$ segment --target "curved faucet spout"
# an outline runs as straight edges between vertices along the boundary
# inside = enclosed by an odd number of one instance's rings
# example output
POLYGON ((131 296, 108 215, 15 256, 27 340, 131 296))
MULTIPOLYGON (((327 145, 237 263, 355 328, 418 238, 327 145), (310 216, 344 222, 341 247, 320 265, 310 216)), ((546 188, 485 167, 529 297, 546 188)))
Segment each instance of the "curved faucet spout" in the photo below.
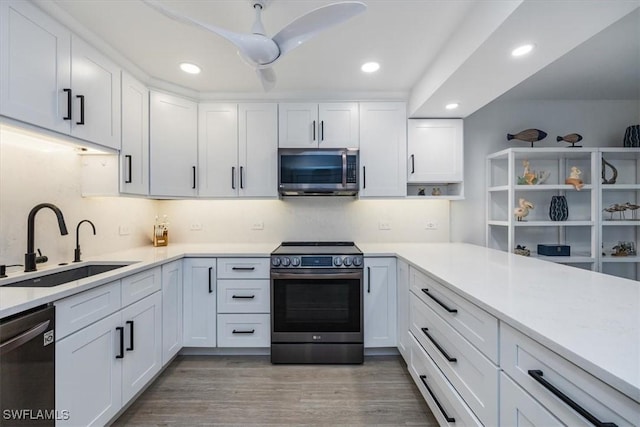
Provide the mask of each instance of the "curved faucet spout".
POLYGON ((91 225, 93 232, 94 235, 96 235, 96 230, 95 226, 90 220, 86 219, 85 220, 81 220, 77 225, 76 230, 76 247, 74 251, 74 262, 80 262, 81 260, 81 252, 79 242, 79 231, 81 224, 85 223, 85 222, 91 225))
POLYGON ((25 272, 36 271, 35 237, 35 216, 42 208, 49 208, 54 212, 57 218, 59 228, 61 235, 67 235, 68 233, 62 212, 58 207, 50 203, 41 203, 32 208, 28 216, 27 233, 27 252, 25 255, 25 272))

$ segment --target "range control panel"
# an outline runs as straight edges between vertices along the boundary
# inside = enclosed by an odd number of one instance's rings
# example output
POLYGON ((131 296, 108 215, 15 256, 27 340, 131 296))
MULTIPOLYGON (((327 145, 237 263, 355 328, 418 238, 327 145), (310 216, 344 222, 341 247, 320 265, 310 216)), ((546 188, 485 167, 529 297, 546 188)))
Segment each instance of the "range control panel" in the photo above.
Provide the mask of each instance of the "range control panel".
POLYGON ((358 255, 304 255, 300 256, 290 255, 284 255, 282 256, 271 256, 271 267, 280 269, 285 268, 363 268, 363 257, 358 255))

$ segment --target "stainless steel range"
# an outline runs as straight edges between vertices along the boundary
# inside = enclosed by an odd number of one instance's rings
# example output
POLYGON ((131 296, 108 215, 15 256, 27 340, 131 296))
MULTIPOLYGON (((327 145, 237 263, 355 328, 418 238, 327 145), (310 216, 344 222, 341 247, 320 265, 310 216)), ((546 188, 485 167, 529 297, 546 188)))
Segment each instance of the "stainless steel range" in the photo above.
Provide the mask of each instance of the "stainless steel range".
POLYGON ((363 254, 353 242, 283 242, 271 255, 271 363, 362 363, 364 354, 363 311, 363 254))

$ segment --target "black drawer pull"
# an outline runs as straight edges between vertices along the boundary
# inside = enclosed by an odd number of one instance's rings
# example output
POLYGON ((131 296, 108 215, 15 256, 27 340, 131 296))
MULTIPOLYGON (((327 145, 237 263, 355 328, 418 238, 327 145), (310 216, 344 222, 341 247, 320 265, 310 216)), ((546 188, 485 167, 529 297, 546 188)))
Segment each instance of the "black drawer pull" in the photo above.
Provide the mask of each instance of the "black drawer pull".
POLYGON ((128 348, 126 348, 126 351, 133 351, 134 349, 134 321, 130 320, 131 321, 126 321, 126 324, 129 325, 130 329, 130 343, 128 348))
POLYGON ((83 95, 76 95, 76 96, 80 101, 80 121, 76 122, 77 125, 85 125, 84 113, 85 111, 85 96, 83 95))
POLYGON ((435 340, 428 332, 428 328, 421 328, 421 329, 424 334, 437 348, 446 359, 450 362, 457 362, 457 358, 451 357, 448 354, 435 340))
POLYGON ((454 309, 450 308, 437 298, 431 294, 429 293, 429 289, 423 288, 422 291, 424 293, 428 296, 434 301, 450 313, 457 313, 457 309, 454 309))
POLYGON ((255 269, 255 267, 232 267, 232 270, 235 271, 254 271, 255 269))
POLYGON ((62 90, 67 93, 67 115, 63 117, 63 120, 71 120, 72 118, 72 91, 70 88, 66 88, 62 90))
POLYGON ((455 423, 455 418, 451 417, 448 416, 448 415, 428 385, 426 381, 426 376, 424 375, 420 375, 420 378, 429 393, 435 402, 447 422, 451 423, 455 423))
POLYGON ((255 297, 255 295, 246 296, 240 295, 234 295, 233 294, 232 299, 254 299, 255 297))
POLYGON ((124 327, 115 327, 116 331, 119 332, 119 354, 115 356, 116 359, 120 359, 124 358, 124 327))
POLYGON ((125 158, 127 162, 128 178, 125 179, 125 183, 132 183, 132 156, 130 155, 125 155, 125 158))
POLYGON ((212 287, 212 273, 213 267, 209 267, 208 272, 208 292, 211 293, 213 292, 212 287))
POLYGON ((528 370, 528 374, 536 381, 583 417, 595 426, 602 427, 617 427, 617 424, 610 422, 601 422, 595 417, 550 383, 543 378, 543 372, 540 370, 528 370))
POLYGON ((234 334, 253 334, 255 331, 255 329, 253 329, 249 331, 235 330, 235 329, 231 332, 234 334))

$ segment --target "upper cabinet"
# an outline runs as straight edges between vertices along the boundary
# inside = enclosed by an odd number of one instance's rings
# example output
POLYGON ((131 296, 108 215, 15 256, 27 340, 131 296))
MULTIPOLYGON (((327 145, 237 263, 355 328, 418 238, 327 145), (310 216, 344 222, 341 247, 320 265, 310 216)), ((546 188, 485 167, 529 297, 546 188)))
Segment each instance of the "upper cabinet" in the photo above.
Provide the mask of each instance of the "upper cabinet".
POLYGON ((117 66, 30 3, 14 1, 2 1, 0 5, 0 93, 0 113, 5 116, 111 148, 120 149, 120 71, 117 66))
POLYGON ((147 195, 149 191, 149 92, 145 86, 124 72, 122 78, 122 148, 120 154, 121 165, 120 170, 120 192, 128 194, 147 195))
POLYGON ((237 181, 238 167, 238 105, 234 103, 203 103, 198 106, 198 146, 199 184, 198 195, 208 197, 237 197, 239 185, 237 181))
POLYGON ((277 150, 278 146, 277 109, 277 104, 262 103, 254 104, 239 104, 239 140, 238 151, 239 195, 243 197, 277 197, 277 150))
POLYGON ((358 103, 279 103, 279 148, 359 148, 359 120, 358 103))
POLYGON ((150 192, 151 196, 168 197, 197 196, 197 167, 198 163, 197 148, 197 133, 198 107, 195 102, 179 97, 158 92, 150 91, 150 134, 149 138, 150 154, 150 192))
POLYGON ((369 102, 360 104, 360 148, 361 188, 359 193, 361 197, 397 197, 406 195, 406 143, 407 139, 406 122, 406 105, 402 102, 369 102))

